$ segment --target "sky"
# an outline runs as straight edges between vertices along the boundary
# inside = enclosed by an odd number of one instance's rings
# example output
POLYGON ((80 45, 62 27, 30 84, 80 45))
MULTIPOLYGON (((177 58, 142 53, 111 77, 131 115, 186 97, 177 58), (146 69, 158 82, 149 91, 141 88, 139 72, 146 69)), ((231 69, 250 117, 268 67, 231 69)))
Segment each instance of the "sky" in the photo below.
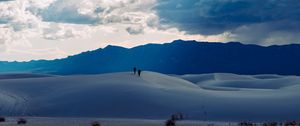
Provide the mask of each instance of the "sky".
POLYGON ((118 45, 128 48, 149 43, 159 43, 170 42, 177 39, 216 42, 221 42, 238 41, 247 44, 255 44, 264 46, 289 44, 294 43, 300 43, 300 4, 299 0, 0 0, 0 61, 25 61, 43 59, 51 59, 62 58, 80 53, 86 51, 104 47, 108 45, 118 45))

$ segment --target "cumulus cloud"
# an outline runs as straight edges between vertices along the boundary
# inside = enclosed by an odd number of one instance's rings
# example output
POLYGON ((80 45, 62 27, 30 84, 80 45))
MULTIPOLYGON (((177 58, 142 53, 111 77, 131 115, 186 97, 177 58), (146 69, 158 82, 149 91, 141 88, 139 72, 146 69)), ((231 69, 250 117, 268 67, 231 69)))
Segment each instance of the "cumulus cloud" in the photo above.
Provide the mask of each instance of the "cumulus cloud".
POLYGON ((15 2, 4 3, 6 2, 0 3, 0 22, 5 25, 11 27, 16 31, 20 31, 24 29, 31 29, 38 28, 39 26, 40 21, 39 18, 32 14, 27 12, 26 9, 26 7, 28 3, 28 1, 13 1, 15 2))
POLYGON ((154 6, 155 0, 141 1, 143 0, 113 0, 109 1, 105 0, 57 0, 50 4, 47 8, 41 9, 36 9, 32 11, 42 17, 43 21, 54 22, 67 23, 80 24, 84 24, 95 25, 113 23, 142 23, 147 17, 151 11, 152 6, 154 6), (146 17, 142 16, 145 15, 146 17))
POLYGON ((156 14, 155 10, 152 10, 157 0, 146 0, 148 1, 140 0, 109 0, 111 1, 103 0, 58 0, 51 3, 48 7, 44 8, 36 9, 31 9, 30 11, 36 14, 41 17, 43 21, 48 22, 64 23, 73 24, 81 24, 93 26, 106 25, 120 24, 125 25, 133 25, 127 27, 126 30, 130 34, 138 34, 143 33, 145 27, 159 28, 159 18, 156 14))
POLYGON ((1 45, 3 49, 4 47, 7 43, 7 42, 11 40, 11 34, 10 36, 11 31, 8 29, 4 27, 1 27, 0 30, 0 47, 1 45))
POLYGON ((14 0, 0 0, 0 2, 3 2, 12 1, 14 0))
POLYGON ((141 34, 146 27, 158 28, 158 17, 153 9, 152 9, 155 4, 156 0, 149 0, 145 1, 141 0, 74 0, 45 0, 41 1, 31 0, 16 0, 12 2, 4 2, 0 3, 0 24, 8 27, 12 30, 13 34, 24 33, 26 30, 28 34, 30 30, 35 34, 39 34, 46 39, 55 40, 61 40, 91 34, 87 32, 84 25, 88 26, 92 29, 102 25, 118 25, 120 24, 128 26, 126 30, 130 34, 141 34), (70 28, 71 24, 74 27, 83 27, 81 28, 70 28))
MULTIPOLYGON (((5 39, 2 35, 0 38, 0 53, 5 51, 6 49, 6 40, 7 42, 6 37, 5 39)), ((0 34, 1 34, 1 33, 0 32, 0 34)))
POLYGON ((76 26, 68 24, 57 24, 59 23, 53 24, 51 23, 49 26, 43 29, 43 36, 45 39, 54 40, 62 40, 70 38, 76 38, 89 36, 88 34, 92 33, 88 27, 80 26, 76 26))
POLYGON ((26 11, 26 6, 27 8, 28 1, 13 1, 9 2, 1 2, 0 5, 0 39, 1 51, 6 50, 12 46, 19 45, 30 46, 30 45, 26 39, 27 37, 31 37, 39 34, 40 33, 40 29, 41 23, 39 18, 26 11))
MULTIPOLYGON (((159 0, 158 4, 156 7, 162 23, 177 27, 185 32, 192 34, 213 35, 225 33, 232 33, 233 38, 229 39, 241 40, 248 43, 253 42, 251 43, 259 44, 263 43, 274 36, 273 32, 281 32, 294 34, 295 32, 299 33, 298 28, 299 30, 300 9, 300 4, 298 0, 190 0, 186 1, 180 0, 159 0), (260 35, 254 34, 253 30, 261 33, 260 35)), ((286 41, 290 42, 289 37, 286 41)), ((289 36, 293 38, 298 38, 296 37, 289 36)), ((284 41, 281 38, 280 41, 284 41)))
POLYGON ((47 8, 36 10, 34 10, 39 12, 34 12, 40 15, 44 21, 55 22, 66 23, 85 24, 97 24, 99 21, 99 19, 96 14, 94 15, 93 16, 93 12, 88 12, 88 10, 92 10, 93 6, 93 4, 87 4, 78 0, 57 0, 49 5, 47 8))
POLYGON ((144 28, 141 26, 129 26, 131 27, 127 27, 126 30, 128 33, 133 35, 142 34, 144 32, 144 28))

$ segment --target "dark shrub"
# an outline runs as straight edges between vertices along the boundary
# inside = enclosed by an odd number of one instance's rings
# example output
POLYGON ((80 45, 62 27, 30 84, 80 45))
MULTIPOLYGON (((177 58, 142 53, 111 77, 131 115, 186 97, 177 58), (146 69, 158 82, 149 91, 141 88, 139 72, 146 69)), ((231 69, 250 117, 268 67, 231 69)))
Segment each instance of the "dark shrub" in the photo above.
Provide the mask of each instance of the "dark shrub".
POLYGON ((19 118, 21 119, 18 119, 17 124, 26 124, 27 122, 27 120, 23 118, 19 118))
POLYGON ((4 117, 0 117, 0 122, 5 122, 6 121, 4 117))
POLYGON ((95 121, 90 124, 93 126, 101 126, 101 124, 97 121, 95 121))

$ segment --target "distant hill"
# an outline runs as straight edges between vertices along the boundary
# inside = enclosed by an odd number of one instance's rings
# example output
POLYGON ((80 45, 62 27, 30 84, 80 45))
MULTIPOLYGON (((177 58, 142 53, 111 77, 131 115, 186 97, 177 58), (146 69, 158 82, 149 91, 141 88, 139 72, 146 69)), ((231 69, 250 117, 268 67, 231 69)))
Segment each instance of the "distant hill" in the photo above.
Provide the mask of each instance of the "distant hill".
POLYGON ((148 70, 155 71, 167 74, 190 74, 213 73, 219 73, 252 74, 270 74, 293 75, 300 75, 300 45, 295 44, 278 46, 270 46, 266 47, 255 45, 245 45, 237 42, 223 43, 214 43, 190 41, 176 40, 171 43, 161 44, 149 44, 135 47, 130 49, 116 46, 108 46, 102 49, 98 49, 93 51, 84 52, 80 54, 61 59, 53 60, 44 60, 25 62, 0 62, 0 72, 26 72, 41 73, 65 75, 76 74, 93 74, 113 72, 129 71, 135 66, 144 70, 148 70))

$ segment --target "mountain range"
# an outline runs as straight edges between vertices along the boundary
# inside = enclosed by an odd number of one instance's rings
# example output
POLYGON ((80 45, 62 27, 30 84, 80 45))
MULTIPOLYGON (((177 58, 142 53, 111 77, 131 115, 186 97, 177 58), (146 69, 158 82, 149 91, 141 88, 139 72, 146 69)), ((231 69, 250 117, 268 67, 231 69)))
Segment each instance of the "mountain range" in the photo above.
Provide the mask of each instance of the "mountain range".
POLYGON ((167 74, 191 74, 214 73, 256 74, 269 74, 292 75, 300 75, 300 45, 296 44, 284 45, 263 46, 255 45, 246 45, 238 42, 220 43, 202 42, 192 41, 176 40, 170 43, 160 44, 150 44, 129 48, 108 45, 107 47, 91 51, 84 52, 80 54, 61 59, 51 60, 38 60, 26 62, 14 62, 0 61, 0 73, 26 72, 63 75, 80 74, 95 74, 127 71, 131 71, 133 67, 143 70, 155 71, 167 74))

